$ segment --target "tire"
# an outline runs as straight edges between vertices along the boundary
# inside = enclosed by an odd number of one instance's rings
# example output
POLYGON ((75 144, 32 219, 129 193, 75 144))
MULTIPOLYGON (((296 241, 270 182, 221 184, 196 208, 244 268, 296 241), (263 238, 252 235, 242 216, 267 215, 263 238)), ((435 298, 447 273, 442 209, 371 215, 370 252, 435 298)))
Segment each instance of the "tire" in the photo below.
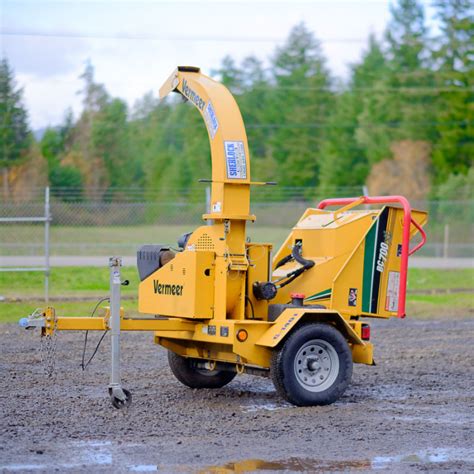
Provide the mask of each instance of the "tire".
POLYGON ((217 370, 211 371, 203 369, 198 369, 193 366, 193 359, 183 357, 168 350, 168 360, 170 368, 177 380, 188 387, 198 389, 206 388, 211 389, 220 388, 231 382, 237 374, 234 372, 217 370))
POLYGON ((317 323, 309 323, 296 328, 279 348, 275 349, 272 355, 271 366, 271 376, 276 389, 282 397, 294 405, 303 406, 324 405, 331 404, 341 397, 351 380, 353 365, 351 351, 343 335, 335 328, 329 324, 317 323))
POLYGON ((110 395, 112 405, 117 409, 119 409, 126 408, 130 406, 132 401, 132 397, 131 393, 127 390, 126 389, 122 389, 124 393, 126 398, 123 400, 120 399, 111 394, 110 395))

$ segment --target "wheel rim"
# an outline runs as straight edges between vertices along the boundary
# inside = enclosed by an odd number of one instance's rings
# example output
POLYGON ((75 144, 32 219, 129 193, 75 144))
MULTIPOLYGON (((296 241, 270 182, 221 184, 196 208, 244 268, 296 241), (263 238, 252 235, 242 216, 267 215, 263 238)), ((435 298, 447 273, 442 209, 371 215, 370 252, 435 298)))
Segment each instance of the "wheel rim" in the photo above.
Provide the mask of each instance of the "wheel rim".
POLYGON ((313 392, 321 392, 332 386, 338 376, 339 370, 339 358, 337 353, 333 346, 325 340, 315 339, 307 342, 299 349, 294 360, 294 370, 297 381, 304 389, 313 392))

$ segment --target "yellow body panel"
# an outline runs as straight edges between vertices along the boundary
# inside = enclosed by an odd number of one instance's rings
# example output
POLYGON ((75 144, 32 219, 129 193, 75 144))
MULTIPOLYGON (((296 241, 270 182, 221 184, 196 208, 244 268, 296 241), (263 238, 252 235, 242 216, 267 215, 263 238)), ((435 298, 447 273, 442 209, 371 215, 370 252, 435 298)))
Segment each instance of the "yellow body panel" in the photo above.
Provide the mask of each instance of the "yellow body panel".
POLYGON ((213 315, 214 293, 214 274, 215 264, 214 251, 188 251, 177 254, 175 258, 152 274, 139 285, 139 311, 145 313, 188 318, 210 319, 213 315))
POLYGON ((346 338, 350 344, 353 355, 353 361, 373 365, 373 353, 372 344, 361 339, 360 334, 360 329, 361 323, 358 321, 347 321, 336 311, 323 310, 303 308, 290 308, 285 310, 278 318, 276 322, 256 341, 256 345, 271 348, 275 348, 290 334, 292 329, 300 322, 320 322, 332 324, 337 327, 346 338))

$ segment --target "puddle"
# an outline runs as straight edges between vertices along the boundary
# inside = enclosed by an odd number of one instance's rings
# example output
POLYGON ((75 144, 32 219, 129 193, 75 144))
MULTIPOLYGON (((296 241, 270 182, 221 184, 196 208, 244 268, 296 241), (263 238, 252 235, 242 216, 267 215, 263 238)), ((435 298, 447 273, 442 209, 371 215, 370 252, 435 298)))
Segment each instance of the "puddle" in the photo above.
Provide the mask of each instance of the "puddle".
POLYGON ((0 471, 23 471, 46 470, 48 466, 44 464, 11 464, 9 465, 0 465, 0 471))
POLYGON ((51 461, 47 463, 48 455, 42 455, 45 462, 41 464, 26 463, 22 464, 20 463, 0 465, 0 471, 37 471, 35 470, 50 471, 57 468, 64 469, 76 469, 81 468, 111 466, 113 462, 113 456, 112 454, 113 446, 111 441, 80 441, 69 444, 70 449, 67 453, 68 462, 58 463, 53 453, 51 461))
POLYGON ((259 459, 250 459, 218 466, 212 466, 201 469, 197 469, 191 472, 203 474, 215 474, 246 473, 263 471, 267 473, 290 472, 338 472, 378 470, 401 468, 400 464, 436 464, 452 462, 474 463, 474 450, 451 448, 443 448, 417 452, 413 454, 406 454, 390 456, 379 456, 372 459, 350 460, 320 460, 300 458, 293 458, 277 461, 267 461, 259 459))
POLYGON ((110 448, 112 444, 110 441, 92 441, 90 442, 81 442, 77 443, 77 448, 81 450, 82 464, 101 466, 106 465, 111 465, 113 461, 112 454, 110 451, 110 448))
POLYGON ((131 472, 154 472, 158 471, 158 466, 156 465, 133 465, 128 467, 131 472))
POLYGON ((280 472, 317 472, 340 471, 344 472, 361 470, 362 471, 372 468, 370 460, 350 461, 317 461, 310 459, 290 458, 282 461, 266 461, 257 459, 253 459, 217 466, 213 466, 199 470, 193 472, 203 474, 219 474, 242 473, 248 473, 262 471, 267 473, 280 472))
POLYGON ((472 418, 457 414, 442 414, 435 417, 433 416, 416 415, 412 416, 408 415, 398 416, 399 415, 392 417, 397 420, 411 422, 419 422, 435 424, 446 424, 463 426, 464 425, 468 425, 472 426, 474 422, 472 418))
POLYGON ((405 401, 410 398, 411 394, 409 387, 399 385, 391 384, 384 384, 384 385, 373 387, 361 387, 362 390, 366 390, 368 393, 368 398, 374 399, 380 401, 384 401, 392 403, 395 401, 405 401))
MULTIPOLYGON (((258 459, 250 459, 205 467, 199 467, 191 465, 179 465, 167 464, 162 462, 154 464, 132 464, 130 458, 123 452, 124 444, 119 446, 109 441, 92 441, 90 442, 78 442, 69 444, 70 452, 62 454, 68 462, 58 463, 58 453, 52 452, 39 463, 25 462, 0 465, 0 472, 51 471, 55 470, 68 471, 88 470, 92 472, 96 469, 101 468, 113 471, 115 466, 127 471, 140 473, 153 472, 169 472, 209 474, 222 474, 256 472, 276 473, 285 472, 338 472, 380 470, 392 471, 397 470, 405 470, 414 465, 422 466, 455 462, 460 463, 462 469, 468 470, 474 466, 474 448, 450 448, 428 449, 411 453, 399 454, 362 459, 342 460, 327 460, 293 457, 282 460, 273 461, 258 459)), ((270 409, 280 409, 284 407, 272 405, 270 409)), ((257 409, 262 409, 263 405, 259 405, 257 409)))
POLYGON ((251 413, 263 410, 266 411, 273 411, 291 408, 294 408, 291 404, 277 403, 266 402, 268 403, 253 404, 245 405, 241 405, 240 407, 244 413, 251 413))
POLYGON ((474 451, 472 450, 453 448, 441 448, 441 449, 421 451, 414 454, 390 456, 381 456, 373 458, 372 463, 372 469, 386 469, 390 468, 395 464, 402 464, 406 463, 413 464, 444 463, 454 461, 461 461, 465 463, 474 463, 474 451))

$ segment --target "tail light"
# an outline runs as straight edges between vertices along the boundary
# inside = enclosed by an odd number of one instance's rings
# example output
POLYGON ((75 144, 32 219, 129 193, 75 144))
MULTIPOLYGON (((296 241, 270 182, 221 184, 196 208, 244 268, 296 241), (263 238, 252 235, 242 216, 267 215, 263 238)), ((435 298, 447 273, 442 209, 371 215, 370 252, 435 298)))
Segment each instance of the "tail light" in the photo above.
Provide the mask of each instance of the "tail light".
POLYGON ((361 339, 364 340, 370 340, 370 328, 369 324, 362 324, 361 331, 361 339))

